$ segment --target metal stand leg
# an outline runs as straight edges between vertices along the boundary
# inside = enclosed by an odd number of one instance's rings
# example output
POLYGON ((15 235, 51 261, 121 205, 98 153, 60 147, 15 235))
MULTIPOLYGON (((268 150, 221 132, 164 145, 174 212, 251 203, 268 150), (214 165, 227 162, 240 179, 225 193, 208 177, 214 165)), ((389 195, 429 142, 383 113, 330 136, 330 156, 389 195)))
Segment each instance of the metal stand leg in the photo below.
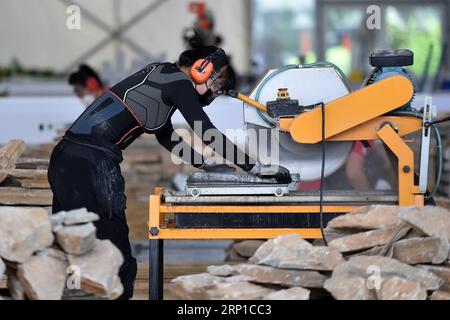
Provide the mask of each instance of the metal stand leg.
POLYGON ((153 240, 149 240, 149 300, 163 300, 163 269, 164 265, 163 254, 164 250, 163 246, 164 240, 157 239, 153 240))

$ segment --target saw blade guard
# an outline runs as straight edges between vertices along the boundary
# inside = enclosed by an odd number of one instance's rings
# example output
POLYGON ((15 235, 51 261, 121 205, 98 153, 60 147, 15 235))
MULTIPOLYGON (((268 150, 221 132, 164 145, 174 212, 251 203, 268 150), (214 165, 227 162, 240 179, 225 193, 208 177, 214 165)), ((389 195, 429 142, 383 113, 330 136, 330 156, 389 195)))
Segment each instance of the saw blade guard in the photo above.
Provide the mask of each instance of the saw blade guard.
MULTIPOLYGON (((321 161, 322 153, 321 144, 301 144, 294 141, 290 134, 279 130, 276 119, 271 117, 266 113, 244 103, 244 120, 248 134, 247 148, 251 155, 263 163, 268 163, 283 166, 290 170, 291 174, 299 176, 300 181, 312 181, 319 180, 321 175, 321 161)), ((321 102, 326 103, 348 94, 349 90, 342 77, 333 66, 302 67, 294 65, 276 70, 269 70, 250 95, 251 98, 265 105, 269 102, 277 100, 278 88, 288 88, 290 99, 296 99, 300 105, 311 105, 321 102)), ((331 175, 344 165, 354 146, 354 142, 326 142, 325 177, 331 175)))

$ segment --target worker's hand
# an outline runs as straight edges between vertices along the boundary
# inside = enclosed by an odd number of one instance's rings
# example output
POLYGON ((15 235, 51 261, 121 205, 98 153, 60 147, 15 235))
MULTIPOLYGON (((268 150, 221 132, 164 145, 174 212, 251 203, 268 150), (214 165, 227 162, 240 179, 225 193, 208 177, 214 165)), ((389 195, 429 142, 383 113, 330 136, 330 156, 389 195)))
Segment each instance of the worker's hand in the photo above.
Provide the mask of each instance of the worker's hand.
POLYGON ((268 165, 257 162, 253 168, 249 171, 249 173, 263 178, 273 178, 273 177, 280 183, 287 184, 292 182, 292 179, 289 171, 287 168, 277 165, 268 165))

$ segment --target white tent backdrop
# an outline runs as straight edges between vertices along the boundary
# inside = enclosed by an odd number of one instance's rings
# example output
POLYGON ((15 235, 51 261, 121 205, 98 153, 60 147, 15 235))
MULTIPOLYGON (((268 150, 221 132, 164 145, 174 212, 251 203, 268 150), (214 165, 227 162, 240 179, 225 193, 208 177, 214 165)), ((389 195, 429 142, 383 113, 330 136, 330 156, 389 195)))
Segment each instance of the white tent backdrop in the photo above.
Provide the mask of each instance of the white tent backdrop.
MULTIPOLYGON (((184 28, 192 25, 195 15, 187 11, 189 0, 94 0, 41 0, 37 1, 21 0, 2 0, 0 4, 0 41, 2 49, 0 51, 0 65, 7 65, 16 57, 24 67, 52 68, 58 71, 63 71, 86 52, 111 35, 90 20, 90 14, 94 15, 105 28, 115 28, 130 21, 137 14, 143 13, 153 4, 156 8, 124 32, 123 36, 135 43, 154 57, 165 56, 167 60, 173 61, 184 48, 181 35, 184 28), (81 9, 81 30, 69 30, 66 26, 66 22, 70 15, 66 11, 70 4, 78 4, 81 9)), ((206 5, 215 15, 217 32, 223 36, 225 49, 233 55, 236 68, 241 72, 247 71, 248 65, 248 0, 209 0, 206 5)), ((99 69, 105 61, 114 61, 116 57, 117 41, 111 41, 86 61, 99 69)), ((139 56, 128 46, 123 44, 119 46, 123 52, 127 69, 131 67, 131 61, 139 56)))

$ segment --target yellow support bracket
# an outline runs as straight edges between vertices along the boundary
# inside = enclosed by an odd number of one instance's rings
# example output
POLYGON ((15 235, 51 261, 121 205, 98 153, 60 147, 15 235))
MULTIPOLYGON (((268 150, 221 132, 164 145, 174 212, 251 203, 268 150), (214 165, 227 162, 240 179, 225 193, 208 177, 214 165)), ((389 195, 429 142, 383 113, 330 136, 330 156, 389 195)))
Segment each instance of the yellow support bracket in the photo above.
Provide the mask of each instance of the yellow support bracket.
POLYGON ((379 137, 385 143, 398 159, 398 181, 399 203, 400 206, 413 206, 421 202, 416 197, 417 188, 414 184, 414 156, 413 152, 403 140, 396 132, 389 123, 385 123, 377 132, 379 137))

